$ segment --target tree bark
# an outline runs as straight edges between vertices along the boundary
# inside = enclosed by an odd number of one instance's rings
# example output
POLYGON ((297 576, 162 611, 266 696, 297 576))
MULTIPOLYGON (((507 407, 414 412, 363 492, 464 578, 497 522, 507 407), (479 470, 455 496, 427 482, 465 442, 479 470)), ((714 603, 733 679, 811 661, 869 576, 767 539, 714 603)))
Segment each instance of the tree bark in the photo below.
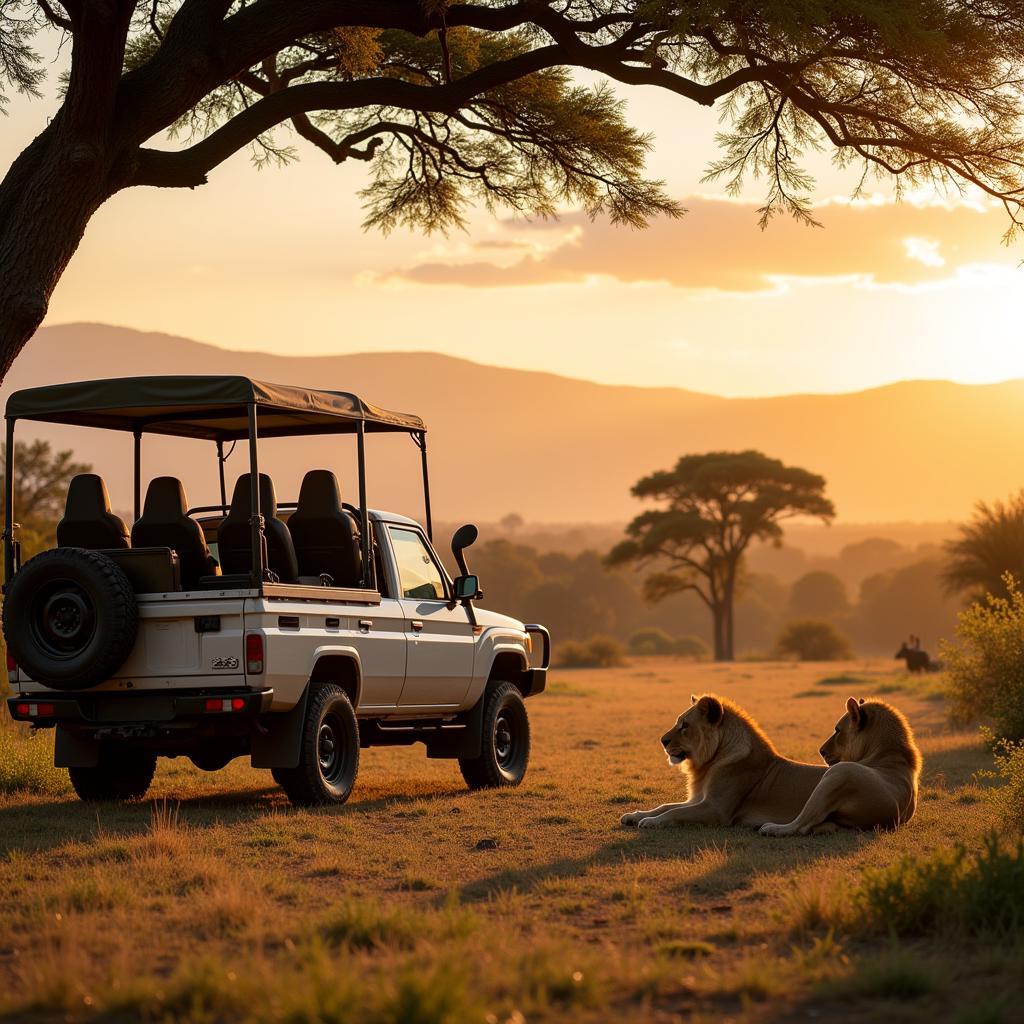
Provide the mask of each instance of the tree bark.
POLYGON ((108 196, 106 161, 99 147, 86 144, 68 146, 60 140, 57 120, 21 154, 0 186, 0 314, 0 381, 4 380, 15 359, 45 317, 52 292, 76 250, 91 216, 108 196))

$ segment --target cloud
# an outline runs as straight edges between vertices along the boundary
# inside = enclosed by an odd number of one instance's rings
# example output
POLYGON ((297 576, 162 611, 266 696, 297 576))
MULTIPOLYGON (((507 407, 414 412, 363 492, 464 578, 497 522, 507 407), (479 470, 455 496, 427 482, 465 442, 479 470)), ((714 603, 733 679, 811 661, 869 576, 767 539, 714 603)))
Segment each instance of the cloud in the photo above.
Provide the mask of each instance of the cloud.
POLYGON ((697 195, 684 201, 689 213, 680 221, 657 221, 646 230, 634 231, 574 213, 556 222, 502 222, 497 236, 475 245, 463 258, 429 258, 386 275, 390 279, 430 285, 452 285, 481 288, 576 284, 606 278, 625 283, 662 283, 682 289, 750 293, 778 290, 778 281, 847 279, 870 285, 930 285, 953 277, 959 268, 979 264, 1015 265, 1021 255, 1000 245, 1003 228, 998 212, 979 205, 876 202, 826 204, 817 212, 825 228, 808 228, 790 219, 777 219, 763 232, 758 229, 754 204, 697 195))

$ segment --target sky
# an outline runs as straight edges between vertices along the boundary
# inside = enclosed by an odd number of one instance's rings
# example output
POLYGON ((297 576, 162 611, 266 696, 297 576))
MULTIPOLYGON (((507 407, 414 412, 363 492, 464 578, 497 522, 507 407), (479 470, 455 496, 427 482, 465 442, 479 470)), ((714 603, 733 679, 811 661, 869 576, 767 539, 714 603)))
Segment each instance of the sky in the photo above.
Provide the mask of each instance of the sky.
MULTIPOLYGON (((209 184, 195 190, 135 190, 119 194, 101 208, 52 299, 47 324, 93 321, 173 333, 229 348, 297 355, 368 351, 431 350, 490 363, 620 384, 671 386, 729 396, 851 391, 904 379, 939 378, 978 384, 1024 376, 1024 245, 1002 246, 1005 215, 972 196, 952 199, 923 194, 897 205, 883 190, 854 205, 848 201, 853 181, 816 157, 818 229, 778 219, 763 233, 756 223, 764 182, 751 181, 739 200, 700 180, 715 152, 716 112, 649 89, 622 90, 635 125, 657 136, 648 168, 689 211, 680 221, 658 221, 645 231, 615 228, 569 209, 556 223, 474 214, 467 231, 444 236, 398 231, 388 237, 362 231, 358 190, 365 182, 366 164, 335 167, 322 153, 300 147, 301 161, 281 169, 256 170, 241 153, 215 171, 209 184)), ((55 101, 14 98, 0 127, 0 163, 5 167, 45 123, 55 101)))

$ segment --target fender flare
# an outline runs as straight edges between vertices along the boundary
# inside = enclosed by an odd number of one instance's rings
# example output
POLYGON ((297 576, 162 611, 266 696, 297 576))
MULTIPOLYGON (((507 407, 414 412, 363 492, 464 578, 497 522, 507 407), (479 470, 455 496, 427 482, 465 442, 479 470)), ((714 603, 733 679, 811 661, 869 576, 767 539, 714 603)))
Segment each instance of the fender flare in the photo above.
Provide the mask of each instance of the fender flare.
POLYGON ((354 648, 343 645, 323 645, 316 649, 311 660, 309 679, 295 705, 288 712, 268 714, 261 719, 262 730, 254 733, 251 742, 251 763, 254 768, 294 768, 298 764, 302 734, 310 692, 318 683, 333 681, 330 677, 318 678, 318 667, 325 658, 342 657, 352 664, 354 672, 354 684, 341 684, 348 694, 354 709, 358 706, 362 677, 361 664, 358 653, 354 648), (354 686, 353 692, 348 691, 354 686))

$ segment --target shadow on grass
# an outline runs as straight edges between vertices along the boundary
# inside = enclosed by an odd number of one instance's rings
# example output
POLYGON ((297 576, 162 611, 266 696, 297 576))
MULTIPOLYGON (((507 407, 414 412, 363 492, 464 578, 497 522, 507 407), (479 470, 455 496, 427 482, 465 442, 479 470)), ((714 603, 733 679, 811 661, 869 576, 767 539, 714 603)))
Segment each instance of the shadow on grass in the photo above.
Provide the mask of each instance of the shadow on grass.
POLYGON ((171 794, 159 794, 128 804, 82 802, 72 795, 42 802, 25 803, 0 808, 0 857, 13 851, 42 852, 73 842, 93 841, 100 834, 138 835, 150 831, 154 804, 165 801, 177 808, 182 824, 196 830, 257 821, 272 815, 310 814, 330 818, 354 818, 393 807, 425 800, 449 798, 457 792, 441 789, 428 793, 393 792, 362 800, 357 797, 346 805, 315 808, 291 808, 278 786, 272 786, 196 794, 178 798, 171 794))
POLYGON ((690 860, 705 863, 706 867, 698 873, 686 876, 687 886, 703 894, 726 895, 734 891, 748 888, 752 875, 787 873, 815 861, 847 854, 877 840, 875 833, 842 832, 824 836, 771 839, 760 836, 755 829, 697 826, 644 831, 623 827, 615 839, 588 855, 503 870, 485 878, 468 883, 462 890, 462 897, 470 901, 486 899, 503 890, 513 889, 527 894, 551 880, 579 877, 591 868, 672 860, 682 862, 690 860))

